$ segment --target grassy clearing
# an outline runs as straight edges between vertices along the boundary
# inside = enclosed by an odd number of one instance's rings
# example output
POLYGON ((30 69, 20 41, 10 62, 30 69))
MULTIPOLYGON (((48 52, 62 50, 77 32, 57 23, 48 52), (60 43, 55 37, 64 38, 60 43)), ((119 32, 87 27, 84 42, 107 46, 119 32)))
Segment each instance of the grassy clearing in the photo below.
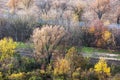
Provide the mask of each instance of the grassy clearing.
MULTIPOLYGON (((80 52, 91 54, 95 52, 104 53, 109 53, 116 54, 120 54, 120 51, 114 51, 106 49, 97 48, 89 47, 82 47, 82 49, 78 47, 77 46, 77 50, 80 52)), ((17 48, 33 48, 33 44, 20 42, 17 42, 18 44, 17 48)), ((59 48, 62 48, 60 46, 56 48, 59 50, 59 48)), ((69 48, 65 49, 66 51, 71 47, 67 47, 69 48)))
POLYGON ((96 52, 103 53, 109 53, 116 54, 120 54, 120 52, 118 51, 114 51, 106 49, 97 48, 89 47, 82 47, 81 52, 86 53, 92 53, 96 52))
POLYGON ((33 44, 20 42, 17 42, 18 46, 17 44, 17 48, 33 48, 33 44))

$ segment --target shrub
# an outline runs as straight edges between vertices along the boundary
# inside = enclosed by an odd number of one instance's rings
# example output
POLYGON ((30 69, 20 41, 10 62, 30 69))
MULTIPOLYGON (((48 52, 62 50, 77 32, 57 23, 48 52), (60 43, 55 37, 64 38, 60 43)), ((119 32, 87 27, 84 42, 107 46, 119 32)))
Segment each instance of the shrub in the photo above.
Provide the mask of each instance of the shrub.
MULTIPOLYGON (((34 70, 31 72, 27 72, 24 74, 25 76, 23 80, 43 80, 42 77, 42 75, 40 75, 40 70, 38 69, 39 70, 34 70)), ((24 72, 23 71, 23 73, 24 73, 24 72)))
POLYGON ((6 32, 6 36, 10 36, 11 37, 16 41, 25 41, 29 39, 31 34, 32 34, 32 32, 34 28, 35 20, 33 16, 27 17, 29 16, 23 16, 19 17, 19 16, 15 18, 11 18, 7 20, 10 20, 8 21, 10 25, 6 30, 6 31, 10 30, 8 31, 10 32, 6 32))
MULTIPOLYGON (((0 17, 0 39, 4 38, 6 33, 5 32, 6 30, 4 29, 8 28, 8 22, 6 18, 2 17, 1 19, 0 17)), ((7 37, 7 36, 6 35, 6 37, 7 37)))
POLYGON ((30 80, 42 80, 42 78, 41 77, 33 76, 28 79, 30 80))
POLYGON ((30 57, 32 58, 29 57, 22 56, 18 57, 17 56, 17 61, 16 65, 18 65, 18 68, 13 69, 18 72, 24 72, 22 71, 26 72, 31 71, 34 69, 38 68, 39 64, 36 63, 34 58, 30 57))
MULTIPOLYGON (((23 2, 24 8, 25 9, 27 9, 31 7, 33 2, 33 0, 21 0, 22 4, 23 2)), ((18 4, 18 6, 19 6, 19 5, 18 4)))
POLYGON ((109 68, 106 62, 103 58, 101 58, 98 63, 95 64, 94 69, 97 73, 101 73, 104 74, 104 73, 108 75, 109 77, 111 73, 110 72, 110 66, 109 68))
POLYGON ((80 26, 74 26, 74 27, 69 29, 67 33, 68 33, 65 38, 66 41, 64 41, 67 45, 68 46, 80 46, 80 48, 82 43, 81 42, 81 38, 82 30, 80 26))
POLYGON ((14 80, 24 80, 25 76, 25 75, 24 71, 23 73, 19 72, 21 73, 14 73, 9 76, 9 79, 14 80))
POLYGON ((75 79, 80 77, 80 74, 79 76, 80 72, 79 73, 80 69, 85 69, 86 61, 82 55, 78 53, 76 48, 75 47, 71 47, 68 51, 66 55, 65 56, 65 57, 68 61, 70 65, 70 68, 69 73, 70 77, 75 79))
POLYGON ((44 76, 40 75, 40 72, 36 70, 34 71, 25 73, 25 72, 14 73, 8 76, 8 79, 11 80, 43 80, 42 77, 44 76))
POLYGON ((3 80, 3 75, 1 71, 0 74, 0 80, 3 80))
POLYGON ((10 37, 14 39, 12 40, 19 41, 25 41, 29 39, 31 34, 32 34, 33 29, 38 25, 36 21, 33 16, 27 15, 29 16, 17 16, 5 18, 1 18, 0 21, 1 25, 0 23, 0 39, 4 38, 5 37, 10 37))
POLYGON ((73 80, 76 79, 80 79, 81 72, 80 74, 81 70, 81 68, 77 68, 72 74, 72 76, 73 80))
POLYGON ((116 74, 112 79, 113 80, 120 80, 120 74, 116 74))
POLYGON ((69 62, 65 59, 60 59, 56 62, 54 70, 54 75, 61 75, 65 74, 69 71, 70 67, 69 66, 69 62))
POLYGON ((70 65, 71 71, 74 71, 78 68, 84 68, 86 63, 86 61, 82 55, 78 53, 76 48, 75 47, 71 47, 68 51, 66 55, 65 54, 65 58, 69 61, 70 65))
POLYGON ((80 80, 99 80, 98 76, 96 74, 93 69, 88 70, 82 71, 80 73, 80 80))
POLYGON ((40 67, 40 64, 39 63, 35 63, 34 57, 33 59, 31 56, 31 58, 23 56, 18 55, 20 54, 16 54, 12 57, 6 58, 4 60, 0 61, 0 66, 1 64, 0 71, 2 71, 5 75, 9 74, 22 72, 26 72, 31 71, 40 67))
POLYGON ((116 49, 120 50, 120 29, 113 29, 112 31, 114 36, 114 40, 116 47, 116 49))
POLYGON ((56 76, 60 76, 58 77, 63 76, 65 79, 70 68, 69 62, 65 59, 58 59, 58 60, 55 65, 54 70, 54 75, 56 76))
POLYGON ((109 40, 111 36, 111 32, 106 30, 106 32, 105 30, 102 34, 102 37, 104 41, 108 41, 109 40))
POLYGON ((17 47, 17 43, 12 40, 14 39, 10 38, 5 38, 1 40, 0 41, 0 49, 1 55, 0 60, 11 57, 14 55, 16 47, 17 47))
POLYGON ((93 20, 94 24, 92 24, 92 26, 88 28, 87 27, 84 31, 83 29, 83 38, 82 40, 85 46, 85 44, 88 46, 96 47, 105 48, 109 48, 114 47, 114 44, 113 39, 114 39, 112 35, 112 32, 105 26, 104 25, 102 21, 94 21, 93 20))
POLYGON ((36 59, 40 58, 39 59, 41 58, 44 59, 45 62, 50 63, 51 58, 52 56, 52 52, 61 41, 63 37, 64 37, 66 33, 64 28, 59 26, 54 26, 50 25, 52 26, 46 25, 45 25, 40 29, 41 28, 36 28, 33 32, 33 36, 32 37, 35 48, 35 49, 36 54, 37 52, 36 57, 39 57, 36 59))

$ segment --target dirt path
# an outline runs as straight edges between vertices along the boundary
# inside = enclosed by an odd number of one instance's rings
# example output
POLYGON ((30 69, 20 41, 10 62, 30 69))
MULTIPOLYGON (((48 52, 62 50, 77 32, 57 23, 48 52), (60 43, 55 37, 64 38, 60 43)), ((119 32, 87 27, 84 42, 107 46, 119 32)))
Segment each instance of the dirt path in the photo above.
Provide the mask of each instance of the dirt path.
POLYGON ((94 52, 93 54, 82 53, 84 57, 88 57, 92 60, 89 61, 94 64, 97 62, 98 62, 98 61, 101 57, 105 59, 106 60, 108 64, 113 65, 120 66, 120 55, 119 54, 115 54, 105 53, 94 52))

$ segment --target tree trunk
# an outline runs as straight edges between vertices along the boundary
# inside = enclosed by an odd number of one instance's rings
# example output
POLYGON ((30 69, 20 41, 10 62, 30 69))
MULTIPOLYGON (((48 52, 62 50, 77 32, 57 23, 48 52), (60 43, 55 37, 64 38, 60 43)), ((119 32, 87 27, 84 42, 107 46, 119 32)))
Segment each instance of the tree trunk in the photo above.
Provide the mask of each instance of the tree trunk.
POLYGON ((99 11, 97 14, 99 19, 101 20, 102 18, 102 14, 103 16, 102 12, 99 11))
POLYGON ((117 24, 120 24, 120 14, 117 18, 117 24))

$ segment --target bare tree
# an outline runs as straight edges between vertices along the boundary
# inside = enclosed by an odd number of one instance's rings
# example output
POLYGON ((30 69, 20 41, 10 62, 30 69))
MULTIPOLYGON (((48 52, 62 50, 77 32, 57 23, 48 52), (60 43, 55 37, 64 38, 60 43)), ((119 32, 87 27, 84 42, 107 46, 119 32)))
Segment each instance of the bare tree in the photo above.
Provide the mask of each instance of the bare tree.
POLYGON ((102 19, 103 15, 104 14, 110 9, 110 5, 108 4, 110 4, 110 0, 96 0, 91 4, 92 6, 91 7, 92 9, 97 15, 99 19, 102 19))
POLYGON ((42 14, 46 14, 46 16, 51 7, 51 3, 50 5, 51 1, 49 0, 40 0, 38 4, 37 2, 37 5, 42 13, 42 14))

